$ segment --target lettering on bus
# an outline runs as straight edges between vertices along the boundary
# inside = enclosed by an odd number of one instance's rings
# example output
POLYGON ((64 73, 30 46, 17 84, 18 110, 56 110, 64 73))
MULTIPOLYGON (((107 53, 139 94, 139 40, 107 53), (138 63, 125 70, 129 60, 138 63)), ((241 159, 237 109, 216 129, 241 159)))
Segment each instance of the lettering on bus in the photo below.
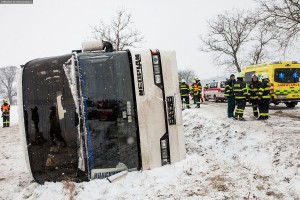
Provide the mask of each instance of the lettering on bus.
POLYGON ((141 56, 140 54, 136 54, 135 57, 135 62, 137 66, 136 69, 137 76, 138 88, 139 92, 139 96, 143 96, 144 94, 144 87, 143 76, 142 71, 141 56))
POLYGON ((101 179, 106 178, 113 175, 118 173, 122 171, 106 171, 108 172, 103 172, 95 173, 94 175, 94 179, 101 179))
POLYGON ((280 83, 282 84, 278 84, 278 86, 300 86, 300 83, 280 83))

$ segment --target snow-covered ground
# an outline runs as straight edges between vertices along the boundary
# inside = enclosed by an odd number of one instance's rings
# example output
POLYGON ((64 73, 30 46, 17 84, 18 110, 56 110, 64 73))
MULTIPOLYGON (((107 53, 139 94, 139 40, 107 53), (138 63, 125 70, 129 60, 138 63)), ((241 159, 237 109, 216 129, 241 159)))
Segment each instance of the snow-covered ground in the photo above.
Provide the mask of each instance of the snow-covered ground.
POLYGON ((283 106, 273 107, 270 112, 272 117, 266 121, 258 121, 251 117, 251 107, 246 107, 245 121, 241 122, 228 119, 226 115, 226 103, 216 103, 210 102, 202 105, 200 109, 195 108, 183 111, 184 128, 187 152, 186 159, 172 165, 165 166, 148 171, 130 172, 124 177, 112 183, 105 180, 94 180, 89 182, 79 183, 66 182, 60 183, 46 183, 42 185, 32 182, 29 172, 26 168, 18 130, 16 108, 12 107, 12 127, 0 129, 0 199, 129 199, 264 199, 300 199, 300 107, 298 106, 294 109, 288 109, 283 106))

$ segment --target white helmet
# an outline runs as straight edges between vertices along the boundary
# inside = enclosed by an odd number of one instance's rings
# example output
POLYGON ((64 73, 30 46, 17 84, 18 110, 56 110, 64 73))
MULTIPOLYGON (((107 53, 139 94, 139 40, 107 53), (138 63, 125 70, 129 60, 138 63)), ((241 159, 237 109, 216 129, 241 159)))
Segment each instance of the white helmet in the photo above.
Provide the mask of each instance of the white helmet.
POLYGON ((267 73, 263 73, 261 76, 261 80, 268 79, 269 77, 267 73))
POLYGON ((241 72, 237 74, 237 78, 245 78, 245 74, 241 72))
POLYGON ((254 77, 258 78, 257 74, 253 73, 255 74, 252 74, 251 78, 255 78, 254 77))
POLYGON ((182 78, 181 83, 186 83, 186 81, 187 80, 183 79, 182 78))

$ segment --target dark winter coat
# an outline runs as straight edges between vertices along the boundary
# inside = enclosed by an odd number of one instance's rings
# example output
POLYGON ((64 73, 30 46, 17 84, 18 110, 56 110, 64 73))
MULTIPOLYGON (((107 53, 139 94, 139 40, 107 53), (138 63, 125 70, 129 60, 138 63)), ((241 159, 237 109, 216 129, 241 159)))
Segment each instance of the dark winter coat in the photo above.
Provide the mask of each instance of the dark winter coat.
POLYGON ((235 98, 235 100, 244 99, 246 99, 247 91, 247 89, 245 81, 241 80, 238 79, 234 84, 233 86, 233 90, 235 98))
POLYGON ((230 79, 226 81, 225 86, 225 92, 224 96, 229 97, 229 96, 232 97, 234 96, 233 87, 236 81, 235 79, 232 80, 230 79))

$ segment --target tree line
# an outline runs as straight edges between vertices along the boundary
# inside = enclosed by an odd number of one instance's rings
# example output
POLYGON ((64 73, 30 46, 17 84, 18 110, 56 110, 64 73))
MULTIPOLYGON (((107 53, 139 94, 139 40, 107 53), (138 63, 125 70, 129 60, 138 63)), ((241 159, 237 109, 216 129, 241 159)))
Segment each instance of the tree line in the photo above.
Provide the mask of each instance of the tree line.
MULTIPOLYGON (((276 57, 285 56, 290 49, 294 48, 299 36, 300 30, 300 4, 299 0, 255 0, 257 3, 257 8, 251 11, 239 10, 235 9, 219 14, 207 22, 208 28, 208 34, 200 36, 201 45, 200 50, 211 53, 215 64, 219 66, 226 66, 227 71, 240 72, 243 65, 256 64, 276 57)), ((122 50, 129 47, 135 47, 144 41, 144 36, 140 31, 135 28, 132 16, 126 9, 119 9, 107 24, 101 20, 99 24, 91 27, 94 39, 110 41, 116 50, 122 50)), ((12 102, 13 97, 17 95, 15 83, 18 71, 17 67, 11 66, 0 68, 0 95, 12 102)), ((195 72, 190 69, 179 70, 179 79, 185 79, 190 83, 195 76, 195 72)))
POLYGON ((200 50, 204 52, 210 52, 216 65, 221 66, 226 66, 227 71, 234 71, 241 72, 241 66, 255 64, 272 59, 276 59, 279 57, 285 57, 289 50, 295 47, 294 43, 298 40, 300 29, 300 5, 299 0, 255 0, 258 6, 255 10, 249 11, 233 9, 232 11, 225 11, 207 22, 208 28, 208 34, 200 36, 201 42, 201 46, 200 50))

